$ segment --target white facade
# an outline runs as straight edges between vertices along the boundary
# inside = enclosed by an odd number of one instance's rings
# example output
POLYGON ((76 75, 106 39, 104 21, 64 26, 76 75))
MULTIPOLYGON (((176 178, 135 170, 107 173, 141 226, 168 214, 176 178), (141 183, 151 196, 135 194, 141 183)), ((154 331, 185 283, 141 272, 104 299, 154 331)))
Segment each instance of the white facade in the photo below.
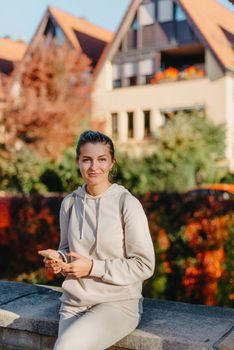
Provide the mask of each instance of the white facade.
MULTIPOLYGON (((138 143, 145 139, 145 128, 144 111, 150 111, 150 129, 152 133, 156 133, 164 121, 164 112, 173 111, 184 109, 204 108, 209 118, 217 124, 224 124, 226 127, 226 156, 229 162, 231 170, 234 170, 234 73, 224 73, 219 65, 213 57, 210 51, 206 48, 205 57, 205 69, 206 75, 201 78, 192 79, 160 83, 153 85, 141 85, 117 88, 117 89, 112 88, 112 62, 106 61, 95 83, 95 87, 93 93, 93 104, 92 117, 96 120, 104 121, 106 126, 106 132, 112 137, 112 114, 117 115, 118 125, 117 140, 121 144, 132 142, 138 143), (133 112, 133 136, 129 138, 128 112, 133 112)), ((148 69, 150 64, 148 61, 148 69)))

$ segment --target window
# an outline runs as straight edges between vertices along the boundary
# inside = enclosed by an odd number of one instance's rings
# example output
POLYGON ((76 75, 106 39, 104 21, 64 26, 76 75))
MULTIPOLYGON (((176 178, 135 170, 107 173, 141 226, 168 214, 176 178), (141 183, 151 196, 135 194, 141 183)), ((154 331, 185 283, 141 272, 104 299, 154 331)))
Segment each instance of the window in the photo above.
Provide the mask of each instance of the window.
POLYGON ((155 21, 155 4, 151 2, 152 3, 145 4, 140 6, 139 9, 139 23, 141 26, 150 25, 154 23, 155 21))
POLYGON ((113 88, 117 88, 121 87, 122 84, 121 79, 121 65, 117 65, 113 64, 112 67, 112 77, 113 85, 112 83, 113 88))
POLYGON ((121 41, 118 51, 121 52, 123 51, 123 43, 121 41))
POLYGON ((173 4, 172 0, 162 0, 158 1, 158 21, 161 23, 171 21, 173 20, 173 4))
POLYGON ((144 137, 147 138, 151 136, 150 122, 151 112, 152 111, 147 110, 142 112, 144 113, 144 137))
POLYGON ((180 6, 177 4, 175 4, 174 11, 174 17, 177 22, 183 21, 187 19, 185 12, 182 10, 181 6, 180 6))
POLYGON ((62 46, 64 44, 65 38, 64 34, 60 28, 55 24, 54 23, 51 18, 49 18, 44 33, 45 38, 45 42, 46 46, 50 46, 51 43, 54 38, 56 39, 56 42, 58 46, 62 46))
POLYGON ((122 87, 122 83, 121 79, 115 79, 117 80, 113 80, 112 88, 113 87, 114 88, 118 88, 122 87))
POLYGON ((127 112, 128 120, 128 138, 133 138, 134 136, 134 113, 132 112, 127 112))
POLYGON ((139 64, 139 68, 140 80, 141 84, 150 84, 154 74, 154 63, 153 59, 145 59, 147 60, 140 61, 139 64))
POLYGON ((112 137, 116 139, 118 135, 118 113, 113 113, 111 114, 112 130, 112 137))
POLYGON ((137 76, 133 76, 128 78, 127 78, 126 82, 126 86, 136 86, 137 84, 137 76))
POLYGON ((48 36, 49 34, 53 37, 55 36, 55 32, 56 32, 55 26, 52 20, 50 19, 52 18, 49 18, 44 31, 44 36, 48 36))
POLYGON ((124 76, 126 80, 126 86, 132 86, 137 85, 137 64, 134 62, 127 62, 129 63, 125 63, 123 67, 124 75, 124 76))

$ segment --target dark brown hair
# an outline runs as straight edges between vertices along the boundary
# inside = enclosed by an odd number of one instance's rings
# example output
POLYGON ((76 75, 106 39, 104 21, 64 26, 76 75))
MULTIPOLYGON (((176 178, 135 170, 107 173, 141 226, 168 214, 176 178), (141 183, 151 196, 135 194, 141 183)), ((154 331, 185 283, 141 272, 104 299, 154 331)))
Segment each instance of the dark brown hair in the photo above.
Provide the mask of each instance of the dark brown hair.
POLYGON ((102 133, 97 131, 88 130, 86 131, 85 131, 81 134, 77 143, 76 150, 76 159, 78 160, 80 153, 80 151, 81 147, 87 143, 91 143, 95 144, 96 143, 100 143, 109 145, 109 148, 112 160, 115 160, 115 151, 114 147, 113 142, 108 136, 102 133))

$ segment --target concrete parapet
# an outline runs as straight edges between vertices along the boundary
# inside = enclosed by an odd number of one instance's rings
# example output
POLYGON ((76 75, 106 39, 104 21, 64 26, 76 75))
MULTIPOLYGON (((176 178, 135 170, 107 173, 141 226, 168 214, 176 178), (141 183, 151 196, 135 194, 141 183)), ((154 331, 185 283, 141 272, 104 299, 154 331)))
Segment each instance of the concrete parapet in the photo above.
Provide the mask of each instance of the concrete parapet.
MULTIPOLYGON (((137 350, 206 350, 210 349, 223 350, 234 350, 234 309, 187 304, 177 302, 159 301, 155 299, 144 299, 144 313, 139 327, 132 333, 116 344, 110 350, 122 350, 126 349, 137 350)), ((52 349, 57 333, 59 301, 60 292, 52 288, 22 283, 8 282, 0 281, 0 350, 48 350, 52 349)))

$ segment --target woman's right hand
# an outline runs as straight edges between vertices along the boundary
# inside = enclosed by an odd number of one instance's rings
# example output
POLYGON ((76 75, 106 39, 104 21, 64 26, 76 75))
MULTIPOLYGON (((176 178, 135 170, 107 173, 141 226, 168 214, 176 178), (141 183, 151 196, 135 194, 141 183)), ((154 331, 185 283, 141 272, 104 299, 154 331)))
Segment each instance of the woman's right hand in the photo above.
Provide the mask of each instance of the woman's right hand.
POLYGON ((63 263, 64 265, 63 260, 59 253, 55 250, 51 249, 43 250, 43 252, 44 252, 51 256, 55 258, 60 261, 53 260, 45 257, 43 260, 44 264, 45 264, 45 268, 48 270, 52 270, 53 273, 56 274, 60 273, 62 269, 63 263))

